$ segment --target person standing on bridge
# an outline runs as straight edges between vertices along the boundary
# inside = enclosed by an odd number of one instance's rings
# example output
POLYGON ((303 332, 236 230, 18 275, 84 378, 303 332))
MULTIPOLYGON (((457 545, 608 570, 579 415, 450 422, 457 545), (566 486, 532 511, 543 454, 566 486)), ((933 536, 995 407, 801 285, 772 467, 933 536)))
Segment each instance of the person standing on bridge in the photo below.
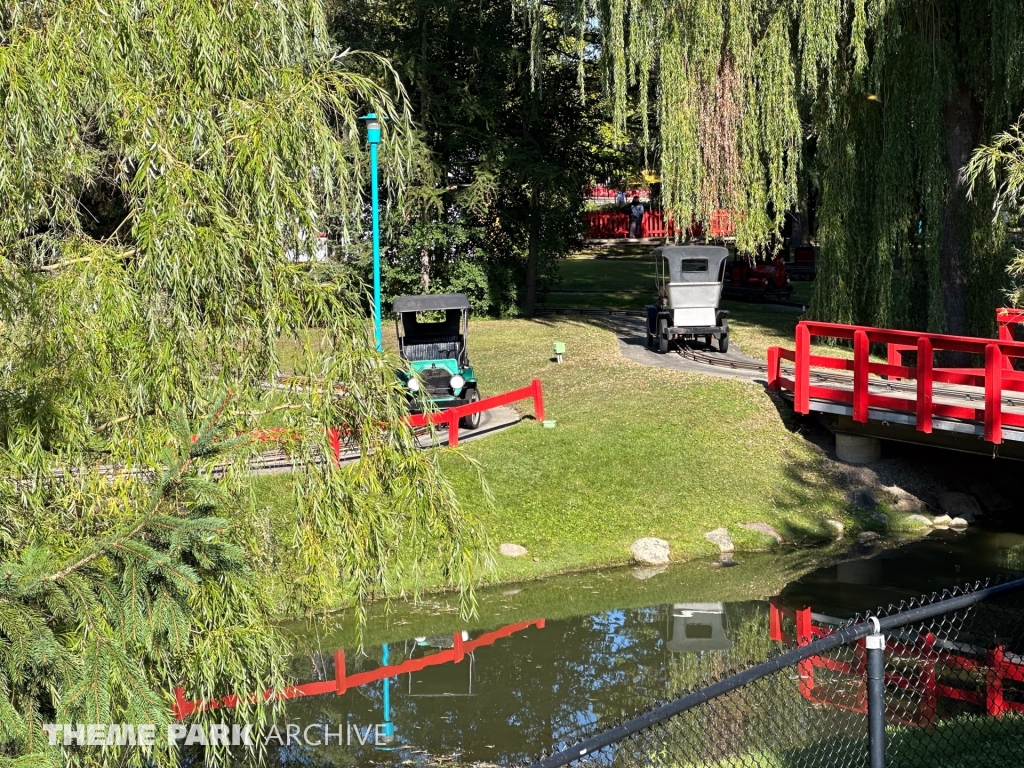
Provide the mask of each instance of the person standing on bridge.
POLYGON ((645 210, 638 196, 634 196, 629 213, 630 214, 629 239, 639 239, 642 234, 642 223, 645 210))

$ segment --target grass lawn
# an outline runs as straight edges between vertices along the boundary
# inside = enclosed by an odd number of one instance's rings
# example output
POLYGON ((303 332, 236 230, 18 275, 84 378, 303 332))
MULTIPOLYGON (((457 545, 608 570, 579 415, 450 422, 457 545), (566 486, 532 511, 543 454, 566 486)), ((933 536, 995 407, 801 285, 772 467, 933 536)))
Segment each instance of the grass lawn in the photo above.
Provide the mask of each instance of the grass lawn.
POLYGON ((827 517, 842 516, 843 500, 822 475, 820 459, 800 437, 788 431, 772 400, 759 386, 642 366, 621 357, 615 337, 598 322, 555 318, 538 320, 476 321, 471 332, 470 353, 485 394, 520 387, 536 376, 543 380, 548 418, 558 421, 555 430, 530 422, 462 448, 482 466, 493 501, 489 501, 463 459, 446 453, 443 464, 468 506, 480 516, 495 541, 521 543, 539 560, 501 558, 492 579, 503 580, 533 577, 559 571, 628 562, 630 544, 639 537, 652 536, 668 539, 677 558, 717 553, 703 533, 725 525, 739 548, 762 549, 772 543, 767 537, 741 529, 737 523, 761 521, 774 525, 784 537, 800 542, 828 540, 827 517), (549 362, 554 340, 568 344, 565 364, 549 362))
MULTIPOLYGON (((703 538, 705 533, 724 525, 740 551, 772 549, 774 540, 739 527, 739 523, 768 522, 793 544, 825 543, 832 537, 826 518, 841 519, 853 531, 857 525, 845 517, 843 498, 823 474, 823 461, 800 436, 787 430, 788 408, 777 409, 771 397, 756 385, 644 366, 621 357, 617 340, 600 319, 551 317, 534 320, 475 320, 471 323, 470 354, 485 396, 523 386, 536 376, 543 381, 548 418, 558 423, 550 430, 529 419, 514 428, 442 453, 442 465, 469 510, 482 521, 495 545, 509 541, 529 548, 529 558, 497 557, 496 567, 484 580, 495 583, 529 579, 560 572, 629 563, 631 542, 650 535, 668 540, 676 560, 717 554, 717 548, 703 538), (560 365, 551 362, 552 341, 567 343, 566 362, 560 365), (480 487, 479 476, 463 457, 480 462, 489 494, 480 487)), ((272 515, 286 514, 290 498, 287 474, 260 478, 258 493, 272 515)))

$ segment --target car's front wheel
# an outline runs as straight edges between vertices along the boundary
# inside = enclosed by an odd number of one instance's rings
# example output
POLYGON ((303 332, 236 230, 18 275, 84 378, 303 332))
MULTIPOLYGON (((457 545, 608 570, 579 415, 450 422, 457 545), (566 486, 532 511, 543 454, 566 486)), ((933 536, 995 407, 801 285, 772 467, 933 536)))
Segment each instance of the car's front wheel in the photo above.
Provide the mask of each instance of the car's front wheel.
MULTIPOLYGON (((477 412, 460 418, 460 427, 465 429, 474 430, 479 427, 481 420, 481 412, 477 412)), ((466 397, 467 403, 476 403, 481 399, 477 388, 467 388, 466 397)))

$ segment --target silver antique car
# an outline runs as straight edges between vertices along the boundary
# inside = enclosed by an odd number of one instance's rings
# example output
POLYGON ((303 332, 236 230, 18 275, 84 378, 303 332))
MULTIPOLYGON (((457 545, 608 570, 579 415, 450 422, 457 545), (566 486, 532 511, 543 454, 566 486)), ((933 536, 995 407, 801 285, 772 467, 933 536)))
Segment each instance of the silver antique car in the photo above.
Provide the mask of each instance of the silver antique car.
POLYGON ((667 353, 671 341, 701 339, 710 347, 712 338, 716 339, 719 351, 725 353, 728 349, 728 311, 718 309, 728 249, 718 246, 664 246, 654 250, 657 295, 656 304, 647 306, 647 346, 656 348, 661 353, 667 353))

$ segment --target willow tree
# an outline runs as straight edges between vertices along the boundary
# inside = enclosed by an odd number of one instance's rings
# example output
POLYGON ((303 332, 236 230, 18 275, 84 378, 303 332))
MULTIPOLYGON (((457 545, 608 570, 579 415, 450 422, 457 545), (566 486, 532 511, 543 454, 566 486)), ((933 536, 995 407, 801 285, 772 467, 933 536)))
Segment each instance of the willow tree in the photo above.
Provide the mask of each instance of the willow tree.
MULTIPOLYGON (((1024 5, 1017 0, 660 0, 558 0, 559 19, 596 19, 606 85, 617 120, 624 120, 626 99, 635 98, 646 115, 648 100, 657 123, 665 205, 677 220, 706 219, 716 207, 736 212, 740 250, 751 251, 780 231, 786 211, 796 203, 801 155, 812 156, 820 186, 819 228, 821 265, 812 313, 831 320, 901 325, 956 332, 990 328, 1005 265, 1000 229, 982 207, 969 205, 959 174, 975 145, 1010 123, 1024 103, 1024 5)), ((537 21, 545 18, 540 0, 522 0, 537 21)))
POLYGON ((481 550, 481 533, 400 419, 404 406, 391 357, 376 352, 367 334, 362 291, 341 263, 319 259, 315 235, 327 220, 338 222, 336 237, 357 238, 365 172, 358 117, 367 107, 386 117, 391 167, 400 171, 411 152, 404 95, 396 81, 374 82, 329 42, 320 0, 256 4, 226 0, 8 2, 0 12, 0 318, 0 531, 0 764, 21 756, 25 764, 146 763, 145 749, 70 751, 48 746, 39 727, 46 722, 113 723, 166 721, 175 685, 197 698, 279 685, 286 646, 270 625, 273 613, 324 610, 397 593, 407 581, 405 567, 434 569, 450 583, 467 591, 481 550), (272 445, 253 436, 275 439, 296 461, 291 501, 271 520, 253 491, 249 459, 272 445), (331 426, 363 457, 345 468, 326 459, 331 426))

